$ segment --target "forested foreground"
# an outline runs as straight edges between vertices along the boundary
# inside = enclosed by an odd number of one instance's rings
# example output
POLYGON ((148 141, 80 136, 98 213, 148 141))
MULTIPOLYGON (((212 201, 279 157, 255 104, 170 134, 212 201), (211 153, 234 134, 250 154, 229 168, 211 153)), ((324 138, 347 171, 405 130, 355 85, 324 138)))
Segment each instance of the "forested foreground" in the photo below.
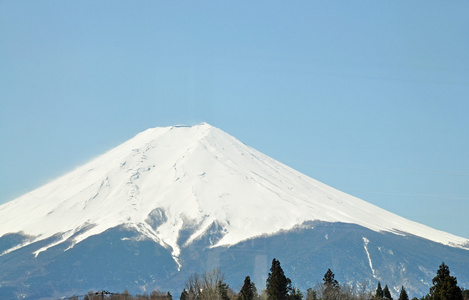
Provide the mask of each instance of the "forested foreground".
MULTIPOLYGON (((174 296, 175 300, 179 296, 181 300, 299 300, 303 299, 310 300, 372 300, 383 299, 410 300, 404 285, 398 295, 393 295, 387 285, 382 286, 380 281, 375 289, 370 289, 365 283, 359 288, 344 284, 340 285, 332 271, 328 269, 320 283, 304 292, 297 289, 289 278, 285 276, 278 260, 273 259, 271 268, 266 281, 266 289, 259 292, 249 276, 245 278, 243 286, 239 291, 235 291, 225 283, 223 274, 217 269, 201 274, 194 273, 186 282, 184 289, 180 295, 174 296)), ((420 298, 415 297, 411 300, 469 300, 469 291, 458 287, 456 277, 450 275, 449 267, 443 262, 432 281, 433 286, 429 289, 429 294, 425 295, 420 298)), ((132 296, 126 291, 120 294, 110 293, 105 291, 95 292, 90 291, 83 299, 90 300, 110 299, 115 300, 141 300, 145 299, 160 300, 172 300, 173 296, 168 292, 154 291, 150 294, 132 296)), ((78 299, 78 297, 71 297, 70 299, 78 299)))

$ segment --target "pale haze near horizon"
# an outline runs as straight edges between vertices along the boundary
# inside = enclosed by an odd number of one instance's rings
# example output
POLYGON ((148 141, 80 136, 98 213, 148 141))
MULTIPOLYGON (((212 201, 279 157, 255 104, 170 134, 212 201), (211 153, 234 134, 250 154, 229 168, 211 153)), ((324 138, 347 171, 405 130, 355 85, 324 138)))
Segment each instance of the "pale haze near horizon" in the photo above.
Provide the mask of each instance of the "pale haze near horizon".
POLYGON ((227 132, 248 145, 324 183, 414 221, 464 237, 469 238, 469 119, 469 38, 469 3, 411 2, 317 2, 239 1, 235 3, 208 1, 196 3, 93 1, 67 2, 1 1, 0 6, 0 165, 0 203, 5 203, 62 175, 150 127, 206 122, 227 132))

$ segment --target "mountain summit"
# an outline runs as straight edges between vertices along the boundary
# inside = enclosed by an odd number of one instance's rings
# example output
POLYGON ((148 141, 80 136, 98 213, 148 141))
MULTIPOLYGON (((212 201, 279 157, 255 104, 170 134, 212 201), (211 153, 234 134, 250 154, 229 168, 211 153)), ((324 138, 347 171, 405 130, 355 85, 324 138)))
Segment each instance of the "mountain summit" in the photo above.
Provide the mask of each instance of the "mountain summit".
MULTIPOLYGON (((332 188, 296 171, 242 143, 228 134, 206 123, 193 126, 177 126, 149 129, 88 163, 48 184, 0 207, 0 236, 6 233, 21 232, 34 237, 35 241, 60 233, 64 241, 73 236, 74 244, 113 227, 124 224, 133 227, 146 237, 154 240, 166 247, 171 247, 175 258, 179 253, 178 237, 183 226, 190 224, 196 228, 186 242, 190 242, 202 234, 215 222, 223 228, 223 235, 213 246, 234 244, 253 237, 290 229, 307 221, 316 220, 357 224, 373 230, 416 235, 439 243, 469 249, 469 241, 410 221, 332 188)), ((38 252, 45 250, 52 245, 47 245, 38 252)))
POLYGON ((209 235, 207 249, 232 246, 247 240, 274 235, 316 222, 341 223, 356 225, 378 233, 388 233, 400 236, 413 236, 441 244, 468 250, 469 240, 436 230, 408 220, 323 184, 247 146, 225 132, 206 123, 193 126, 175 126, 149 129, 71 172, 51 182, 0 207, 0 237, 15 233, 24 236, 20 243, 13 243, 2 250, 0 257, 36 244, 31 253, 36 258, 50 249, 64 245, 62 252, 67 252, 86 240, 120 226, 137 233, 132 240, 150 240, 161 246, 169 252, 180 270, 183 265, 181 261, 181 250, 209 235))

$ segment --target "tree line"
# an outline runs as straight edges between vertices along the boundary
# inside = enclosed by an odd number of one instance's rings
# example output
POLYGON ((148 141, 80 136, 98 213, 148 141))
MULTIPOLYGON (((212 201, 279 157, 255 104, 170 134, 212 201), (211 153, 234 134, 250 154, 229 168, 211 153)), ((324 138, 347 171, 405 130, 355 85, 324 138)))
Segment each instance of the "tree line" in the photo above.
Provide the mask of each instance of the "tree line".
MULTIPOLYGON (((410 300, 405 287, 401 287, 399 295, 393 295, 386 284, 383 288, 379 281, 376 290, 370 290, 366 284, 358 288, 345 284, 340 285, 332 271, 328 268, 321 283, 303 293, 297 288, 293 286, 292 282, 284 273, 279 261, 274 258, 266 282, 265 289, 259 293, 254 283, 249 276, 245 277, 243 287, 236 293, 225 281, 224 276, 218 268, 201 274, 194 273, 188 279, 180 296, 180 300, 304 300, 410 300)), ((439 267, 436 275, 432 281, 433 285, 430 289, 428 294, 419 298, 415 297, 411 300, 469 300, 469 290, 462 289, 458 286, 456 277, 450 275, 449 267, 443 262, 439 267)), ((111 294, 107 295, 90 292, 85 296, 83 300, 97 300, 101 299, 120 300, 172 300, 173 296, 169 292, 153 291, 149 296, 148 294, 133 296, 126 291, 121 294, 111 294)))

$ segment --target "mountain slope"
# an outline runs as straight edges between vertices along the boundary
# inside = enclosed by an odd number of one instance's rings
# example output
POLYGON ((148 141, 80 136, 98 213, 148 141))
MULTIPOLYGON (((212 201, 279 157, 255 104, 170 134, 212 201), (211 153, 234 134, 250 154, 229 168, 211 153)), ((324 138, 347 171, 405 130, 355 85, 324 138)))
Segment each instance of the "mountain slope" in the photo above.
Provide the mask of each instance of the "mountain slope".
MULTIPOLYGON (((225 274, 227 283, 236 291, 240 289, 245 276, 249 275, 260 291, 264 288, 271 261, 274 257, 280 260, 287 276, 291 278, 294 285, 304 291, 319 284, 328 267, 332 270, 341 284, 346 283, 361 289, 365 283, 365 288, 375 290, 378 281, 389 286, 395 296, 403 285, 410 295, 420 297, 428 292, 439 264, 443 261, 449 265, 453 276, 457 276, 459 285, 463 287, 469 286, 469 255, 467 250, 447 246, 414 236, 403 236, 385 232, 378 232, 353 224, 321 222, 307 222, 300 226, 271 235, 253 238, 231 246, 210 247, 210 239, 220 234, 215 225, 190 245, 182 247, 179 259, 179 267, 168 250, 151 240, 140 238, 141 234, 134 229, 119 226, 90 237, 66 251, 71 242, 65 242, 54 246, 36 256, 31 253, 54 241, 55 237, 34 243, 0 257, 0 296, 4 299, 41 299, 54 299, 74 295, 83 295, 89 290, 107 290, 120 293, 126 288, 132 293, 142 293, 157 289, 170 292, 176 296, 180 295, 186 280, 195 272, 202 273, 217 267, 225 274)), ((20 237, 16 235, 0 236, 0 250, 16 243, 20 237)))
MULTIPOLYGON (((423 272, 442 257, 450 258, 449 253, 457 253, 462 266, 469 266, 469 240, 436 230, 405 219, 312 179, 247 146, 228 134, 205 123, 194 126, 177 126, 149 129, 71 172, 47 184, 0 207, 0 267, 9 271, 0 279, 4 286, 15 288, 15 295, 21 295, 20 282, 30 282, 25 290, 54 289, 55 283, 44 284, 45 277, 55 276, 63 282, 68 280, 69 291, 79 287, 85 289, 92 280, 86 278, 90 272, 99 274, 101 269, 123 271, 112 265, 120 260, 102 255, 106 246, 119 255, 131 255, 120 263, 136 277, 146 279, 134 286, 149 288, 161 279, 174 283, 167 288, 175 288, 181 285, 190 272, 200 271, 201 261, 219 262, 224 268, 232 258, 243 257, 255 264, 261 260, 262 267, 256 269, 258 284, 266 270, 265 262, 270 255, 282 256, 291 253, 290 260, 300 265, 313 257, 318 259, 328 253, 327 249, 340 249, 347 246, 340 239, 324 243, 324 236, 328 237, 337 231, 351 238, 348 243, 349 250, 341 252, 344 257, 324 261, 345 268, 336 273, 345 280, 386 279, 385 270, 391 267, 402 272, 392 280, 397 286, 412 277, 422 280, 416 292, 427 284, 431 274, 423 272), (418 253, 427 253, 422 249, 415 251, 406 246, 401 255, 380 254, 380 249, 391 248, 393 253, 400 253, 399 248, 390 247, 390 239, 400 246, 410 244, 439 250, 442 255, 420 259, 418 253), (154 267, 164 265, 165 269, 151 272, 135 252, 153 256, 154 267), (276 243, 281 236, 291 244, 307 248, 291 250, 276 243), (354 260, 357 270, 349 274, 345 265, 354 265, 349 262, 354 260), (243 245, 256 245, 260 242, 273 245, 274 249, 243 245), (308 246, 296 241, 294 236, 316 244, 308 246), (408 274, 402 270, 415 268, 414 263, 422 268, 408 274), (330 224, 325 234, 316 224, 330 224), (75 275, 65 280, 67 272, 75 275), (242 252, 251 247, 250 254, 242 252), (147 271, 137 271, 137 266, 147 271), (299 229, 304 235, 296 235, 299 229)), ((248 270, 239 265, 233 272, 233 280, 248 270)), ((294 275, 300 282, 307 271, 316 272, 312 266, 294 275)), ((113 284, 117 290, 120 280, 105 278, 103 283, 113 284)))
POLYGON ((188 244, 216 221, 223 227, 225 233, 216 245, 231 245, 255 236, 274 233, 282 229, 288 229, 305 221, 316 220, 357 224, 373 230, 415 235, 444 244, 469 249, 469 241, 405 219, 314 180, 278 162, 243 144, 223 131, 204 123, 191 127, 180 127, 156 128, 145 131, 87 164, 48 184, 0 207, 0 235, 12 232, 22 232, 42 240, 60 232, 64 241, 72 236, 75 243, 123 223, 137 228, 141 233, 166 247, 171 247, 174 257, 178 255, 180 247, 177 242, 184 221, 194 224, 197 228, 187 240, 188 244))

